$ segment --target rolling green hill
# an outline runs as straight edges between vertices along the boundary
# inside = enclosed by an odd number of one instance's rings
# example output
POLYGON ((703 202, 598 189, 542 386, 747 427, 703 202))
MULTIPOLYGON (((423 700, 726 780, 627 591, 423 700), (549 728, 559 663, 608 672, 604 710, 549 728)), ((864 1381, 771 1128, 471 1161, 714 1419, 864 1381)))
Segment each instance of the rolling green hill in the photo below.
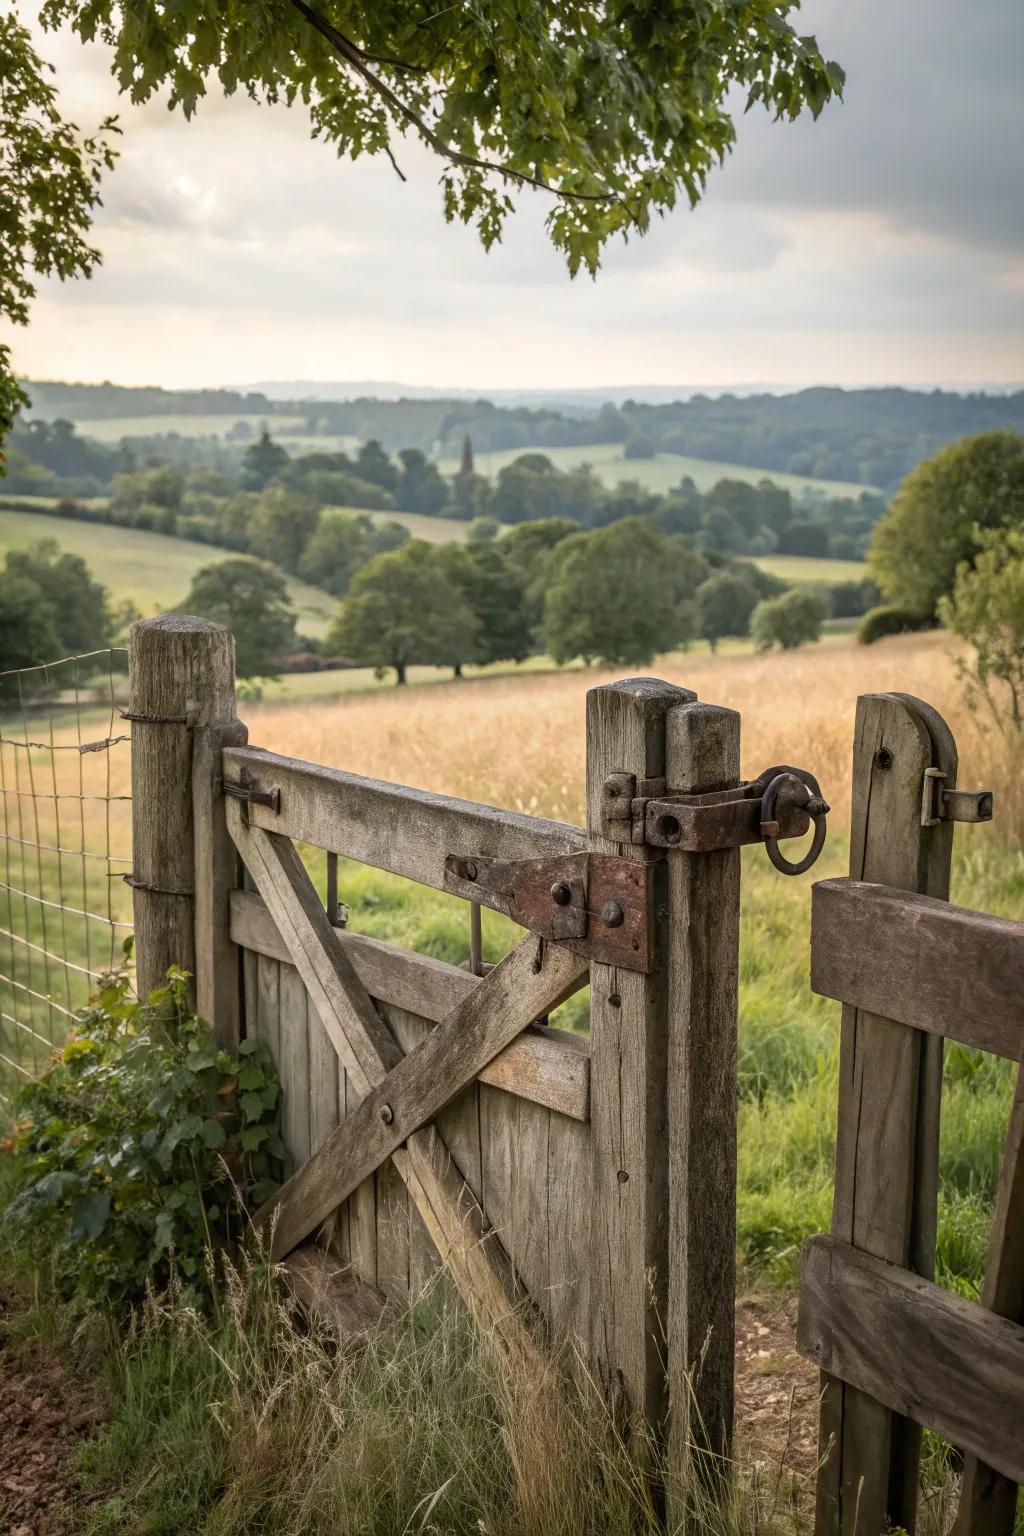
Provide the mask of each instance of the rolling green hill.
MULTIPOLYGON (((0 558, 9 550, 25 548, 45 538, 55 539, 62 549, 85 558, 94 576, 109 588, 115 600, 131 599, 145 617, 181 603, 198 568, 229 557, 231 552, 195 542, 141 530, 88 523, 27 512, 15 512, 0 506, 0 558)), ((331 595, 289 577, 289 589, 298 614, 298 630, 318 637, 326 633, 337 606, 331 595)))
MULTIPOLYGON (((664 493, 676 486, 686 474, 692 478, 702 493, 725 477, 756 484, 764 477, 800 496, 805 489, 834 497, 855 497, 872 487, 850 482, 825 480, 744 466, 738 464, 665 453, 646 459, 626 459, 622 444, 614 443, 585 447, 519 449, 476 453, 476 469, 492 478, 506 465, 525 452, 542 452, 558 469, 566 470, 587 462, 603 483, 611 488, 622 480, 634 479, 653 491, 664 493)), ((460 468, 457 459, 447 459, 438 463, 443 473, 452 474, 460 468)))

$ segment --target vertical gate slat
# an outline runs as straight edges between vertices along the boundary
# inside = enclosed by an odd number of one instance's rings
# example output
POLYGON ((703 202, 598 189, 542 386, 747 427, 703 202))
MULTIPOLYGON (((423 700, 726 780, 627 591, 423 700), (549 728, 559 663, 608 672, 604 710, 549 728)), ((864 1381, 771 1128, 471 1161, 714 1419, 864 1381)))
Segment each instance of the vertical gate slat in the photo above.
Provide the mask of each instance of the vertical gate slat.
POLYGON ((590 1126, 569 1117, 551 1113, 548 1145, 549 1311, 553 1332, 581 1345, 585 1340, 588 1299, 588 1243, 590 1227, 590 1126))
POLYGON ((260 1038, 267 1044, 276 1069, 280 1070, 279 985, 280 963, 261 954, 257 959, 257 1006, 260 1038))
MULTIPOLYGON (((942 1070, 942 1040, 847 1006, 843 1008, 833 1234, 873 1255, 930 1277, 933 1273, 937 1211, 939 1105, 942 1070)), ((853 767, 853 807, 850 862, 851 877, 948 898, 953 823, 922 826, 921 806, 925 768, 936 767, 946 774, 945 787, 956 784, 956 746, 943 720, 929 707, 907 695, 864 695, 858 702, 853 767)), ((819 1441, 824 1460, 818 1477, 816 1532, 844 1536, 879 1531, 888 1523, 914 1529, 921 1429, 850 1386, 824 1376, 819 1441)))
MULTIPOLYGON (((668 852, 669 927, 667 960, 669 1016, 668 1075, 669 1173, 672 1194, 669 1221, 668 1373, 671 1411, 669 1454, 672 1468, 684 1468, 689 1454, 711 1452, 712 1463, 694 1462, 693 1469, 716 1475, 724 1470, 732 1436, 735 1333, 735 1250, 738 976, 740 896, 740 850, 736 848, 703 853, 668 852)), ((740 773, 740 716, 730 710, 697 702, 673 709, 667 719, 666 772, 672 788, 686 793, 735 787, 740 773)), ((672 1512, 685 1521, 686 1509, 672 1512)))
MULTIPOLYGON (((664 967, 649 976, 593 961, 591 965, 591 1103, 592 1159, 590 1274, 590 1346, 596 1370, 627 1423, 650 1426, 656 1435, 664 1424, 667 1394, 662 1348, 667 1303, 668 1161, 666 1085, 667 1069, 667 989, 664 967)), ((633 774, 638 781, 665 775, 665 716, 673 706, 694 700, 693 692, 642 677, 592 689, 587 696, 587 826, 591 850, 646 861, 652 854, 646 847, 620 843, 604 834, 607 777, 614 774, 633 774)), ((658 870, 655 907, 664 910, 664 863, 658 870)), ((664 955, 664 921, 658 933, 664 955)))
POLYGON ((279 990, 280 1068, 282 1084, 282 1121, 283 1137, 294 1167, 299 1167, 308 1160, 310 1153, 310 1084, 306 989, 294 966, 281 966, 279 990))

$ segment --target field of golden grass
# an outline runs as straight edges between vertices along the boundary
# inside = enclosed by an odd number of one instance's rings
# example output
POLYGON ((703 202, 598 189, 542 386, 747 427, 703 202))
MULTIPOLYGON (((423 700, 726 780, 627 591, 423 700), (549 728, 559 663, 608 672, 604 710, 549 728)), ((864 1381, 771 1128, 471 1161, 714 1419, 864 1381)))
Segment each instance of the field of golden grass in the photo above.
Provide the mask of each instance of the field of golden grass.
MULTIPOLYGON (((242 708, 253 744, 346 770, 574 822, 583 818, 585 693, 623 673, 592 669, 540 676, 513 676, 348 696, 315 705, 249 703, 242 708)), ((836 830, 848 824, 850 759, 857 696, 869 691, 901 691, 918 695, 944 713, 960 744, 962 782, 1004 790, 1009 778, 997 735, 985 719, 968 713, 956 675, 951 637, 938 632, 890 639, 867 649, 852 642, 766 655, 662 657, 649 672, 695 690, 700 698, 741 712, 743 773, 749 777, 775 762, 790 761, 813 770, 833 807, 836 830)))

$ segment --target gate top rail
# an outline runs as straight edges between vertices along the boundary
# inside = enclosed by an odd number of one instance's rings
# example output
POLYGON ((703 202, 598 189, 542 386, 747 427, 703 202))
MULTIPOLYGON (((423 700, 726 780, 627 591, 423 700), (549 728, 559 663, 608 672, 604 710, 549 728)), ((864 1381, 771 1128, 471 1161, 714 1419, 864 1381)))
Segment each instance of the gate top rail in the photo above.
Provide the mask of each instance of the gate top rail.
POLYGON ((446 890, 446 856, 470 859, 477 855, 500 860, 542 858, 587 851, 587 834, 579 827, 353 774, 254 748, 230 746, 222 755, 224 779, 236 782, 246 777, 263 796, 279 790, 279 810, 252 797, 247 809, 251 824, 440 890, 446 890))

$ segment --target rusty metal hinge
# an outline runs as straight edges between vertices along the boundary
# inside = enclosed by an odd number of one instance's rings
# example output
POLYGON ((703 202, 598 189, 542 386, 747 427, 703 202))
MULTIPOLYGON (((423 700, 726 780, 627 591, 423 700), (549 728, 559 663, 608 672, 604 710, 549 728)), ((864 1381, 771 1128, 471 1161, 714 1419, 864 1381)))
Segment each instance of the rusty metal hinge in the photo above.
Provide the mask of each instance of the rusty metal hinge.
POLYGON ((445 860, 444 888, 449 892, 503 912, 545 940, 556 942, 590 958, 626 969, 648 973, 656 969, 655 861, 584 852, 545 859, 503 861, 482 856, 467 858, 450 855, 445 860))
POLYGON ((921 826, 928 827, 936 825, 943 821, 978 823, 991 821, 993 816, 993 792, 989 790, 975 791, 942 788, 942 782, 947 776, 945 772, 935 767, 929 767, 924 770, 922 786, 921 826))

